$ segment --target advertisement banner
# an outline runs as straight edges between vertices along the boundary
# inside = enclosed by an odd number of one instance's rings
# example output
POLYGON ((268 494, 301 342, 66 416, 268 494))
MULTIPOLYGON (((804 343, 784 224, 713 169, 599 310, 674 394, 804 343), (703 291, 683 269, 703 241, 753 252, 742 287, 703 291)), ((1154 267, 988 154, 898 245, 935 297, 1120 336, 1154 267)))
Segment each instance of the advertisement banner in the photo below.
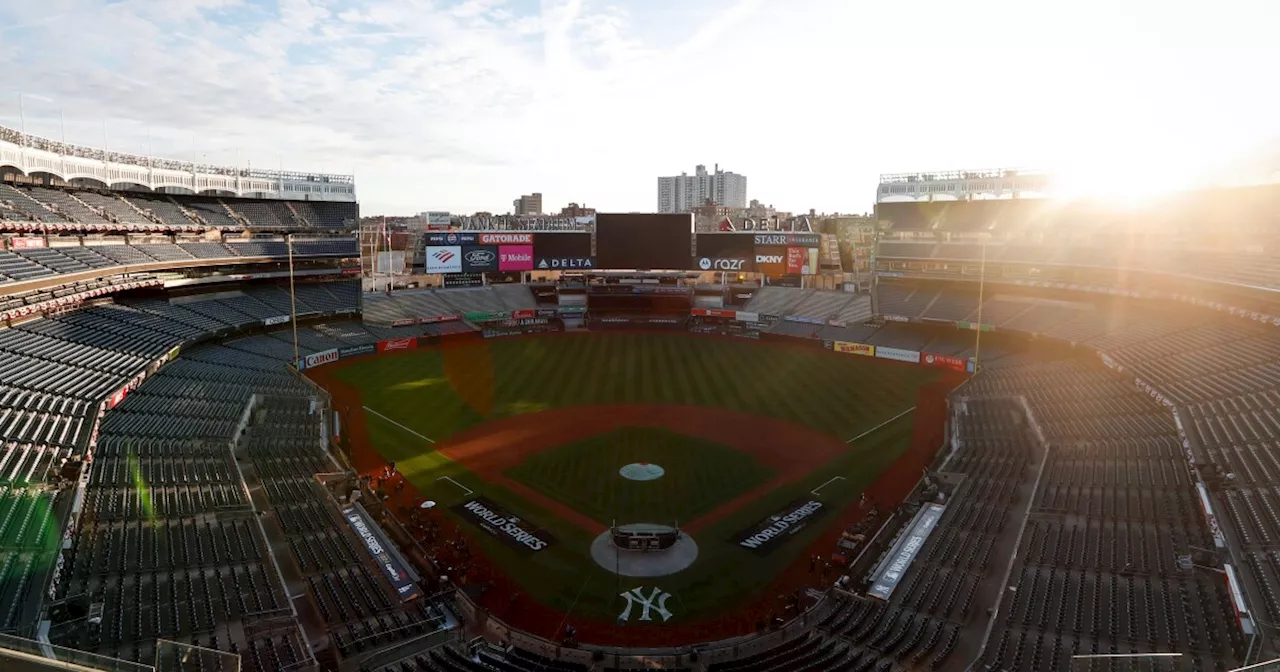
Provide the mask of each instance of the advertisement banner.
POLYGON ((435 229, 449 228, 451 217, 449 212, 437 211, 429 211, 425 213, 428 227, 435 229))
POLYGON ((304 364, 300 369, 307 369, 312 368, 337 361, 340 357, 338 349, 329 349, 305 356, 302 360, 304 364))
POLYGON ((742 548, 762 556, 770 554, 805 528, 813 520, 826 513, 827 507, 819 500, 807 498, 802 498, 791 503, 774 514, 737 533, 730 541, 742 548))
POLYGON ((530 246, 534 244, 534 233, 505 233, 480 233, 478 242, 482 245, 505 245, 530 246))
POLYGON ((965 372, 967 368, 968 362, 965 358, 932 353, 923 353, 920 360, 922 364, 948 369, 959 372, 965 372))
POLYGON ((463 248, 462 255, 462 271, 467 273, 494 271, 499 270, 497 248, 477 246, 468 246, 463 248))
POLYGON ((760 315, 755 312, 737 311, 735 315, 735 319, 742 322, 759 322, 760 315))
POLYGON ((693 269, 708 271, 727 271, 750 272, 755 270, 754 261, 755 247, 753 234, 748 233, 701 233, 696 235, 693 269))
POLYGON ((806 248, 794 247, 787 247, 786 252, 785 273, 789 275, 804 274, 808 274, 807 265, 808 257, 806 248))
POLYGON ((339 358, 344 358, 357 356, 371 354, 377 351, 375 344, 362 344, 338 349, 339 358))
POLYGON ((487 313, 479 312, 477 313, 468 313, 463 316, 467 321, 476 322, 487 322, 508 319, 511 313, 506 312, 497 312, 487 313))
POLYGON ((920 351, 900 349, 883 346, 877 346, 875 350, 875 357, 918 364, 920 361, 920 351))
POLYGON ((691 310, 691 315, 696 316, 718 317, 728 319, 734 319, 737 315, 736 311, 717 309, 711 309, 695 308, 691 310))
POLYGON ((476 233, 464 232, 442 232, 440 233, 427 233, 425 237, 427 246, 438 246, 436 245, 451 246, 475 244, 479 241, 476 233))
POLYGON ((721 257, 702 257, 696 260, 696 269, 704 271, 728 271, 749 272, 754 270, 754 266, 750 257, 735 257, 731 258, 721 257))
POLYGON ((533 270, 533 245, 505 245, 498 248, 499 252, 499 271, 524 271, 533 270))
POLYGON ((876 356, 876 346, 858 343, 839 341, 833 341, 832 347, 833 351, 840 353, 851 354, 863 356, 876 356))
POLYGON ((47 242, 42 238, 36 237, 17 237, 10 239, 10 243, 11 249, 29 249, 44 248, 47 242))
POLYGON ((278 316, 266 318, 261 322, 265 326, 273 326, 286 323, 290 321, 290 316, 278 316))
POLYGON ((589 270, 595 267, 594 260, 590 257, 537 257, 534 266, 535 270, 589 270))
POLYGON ((556 542, 555 538, 548 532, 527 520, 523 520, 494 502, 482 496, 478 496, 454 506, 453 510, 469 522, 479 527, 512 548, 525 553, 530 554, 544 550, 556 542))
POLYGON ((755 264, 757 272, 771 276, 780 276, 785 274, 787 247, 756 247, 755 252, 755 264))
POLYGON ((418 321, 413 318, 406 318, 402 319, 395 320, 391 322, 391 327, 401 327, 414 325, 418 321))
POLYGON ((873 586, 867 591, 869 596, 887 600, 895 589, 934 529, 945 511, 945 507, 937 504, 928 504, 919 511, 907 532, 898 538, 885 561, 873 575, 873 586))
POLYGON ((882 316, 885 321, 904 323, 910 322, 910 319, 904 316, 886 314, 882 316))
POLYGON ((397 339, 392 339, 381 341, 377 344, 377 351, 380 353, 390 351, 415 349, 417 345, 416 338, 401 338, 397 339))
POLYGON ((429 324, 453 321, 461 320, 463 316, 457 315, 440 315, 438 316, 431 316, 419 318, 417 322, 421 324, 429 324))
POLYGON ((772 233, 760 233, 754 234, 754 242, 756 246, 777 246, 818 247, 821 243, 820 235, 816 233, 800 233, 774 232, 772 233))
POLYGON ((434 247, 428 246, 426 250, 426 274, 438 274, 457 273, 462 271, 462 248, 458 246, 446 246, 434 247))
POLYGON ((538 311, 531 309, 525 309, 521 310, 515 310, 511 311, 510 316, 511 319, 525 319, 534 317, 537 315, 538 311))
POLYGON ((401 601, 409 601, 424 596, 416 583, 417 577, 411 570, 408 564, 363 507, 359 503, 342 507, 342 514, 352 529, 362 541, 366 549, 395 589, 401 601))

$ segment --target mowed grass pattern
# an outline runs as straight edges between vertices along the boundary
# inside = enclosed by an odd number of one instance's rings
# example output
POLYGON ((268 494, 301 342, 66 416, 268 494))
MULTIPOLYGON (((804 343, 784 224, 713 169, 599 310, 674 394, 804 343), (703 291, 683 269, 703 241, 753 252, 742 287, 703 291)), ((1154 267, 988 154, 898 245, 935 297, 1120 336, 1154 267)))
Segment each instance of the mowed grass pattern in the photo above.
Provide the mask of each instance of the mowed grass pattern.
MULTIPOLYGON (((583 618, 613 623, 619 612, 615 576, 595 564, 587 550, 594 536, 504 489, 483 480, 400 426, 441 442, 458 432, 495 419, 561 407, 614 403, 688 404, 720 407, 796 422, 848 441, 913 407, 918 389, 937 374, 921 367, 761 342, 715 338, 686 334, 627 334, 597 333, 479 341, 463 350, 426 350, 364 360, 336 372, 337 377, 359 389, 364 404, 393 421, 366 415, 370 443, 444 511, 467 498, 456 483, 491 498, 555 534, 559 541, 546 551, 528 557, 459 520, 487 556, 497 562, 535 599, 583 618), (445 357, 490 358, 450 363, 448 371, 476 371, 492 379, 492 396, 446 377, 445 357), (485 408, 477 409, 475 399, 486 399, 485 408)), ((763 558, 737 547, 733 534, 821 484, 823 501, 836 509, 854 504, 858 496, 908 445, 914 415, 907 414, 851 444, 849 450, 796 483, 771 491, 698 533, 699 557, 695 565, 675 575, 644 581, 676 595, 674 625, 689 618, 721 613, 755 596, 767 581, 796 558, 824 527, 808 527, 781 549, 763 558)), ((709 506, 732 490, 727 472, 719 494, 698 493, 707 477, 693 475, 712 466, 711 455, 724 447, 705 445, 672 457, 656 457, 639 444, 606 448, 596 465, 541 464, 538 456, 526 462, 528 470, 573 470, 545 479, 561 498, 595 518, 611 517, 614 511, 646 509, 645 519, 709 506), (632 490, 637 502, 629 507, 607 485, 621 482, 616 470, 632 460, 662 463, 673 494, 678 489, 689 502, 670 502, 666 496, 632 490), (708 451, 706 465, 690 453, 708 451)), ((714 459, 714 468, 728 471, 748 456, 714 459)), ((739 489, 759 475, 751 469, 743 469, 739 489)), ((527 471, 518 480, 537 486, 527 471)))
POLYGON ((688 522, 768 479, 774 472, 748 454, 720 445, 658 428, 630 427, 605 433, 532 456, 522 464, 506 471, 506 475, 566 504, 604 524, 650 523, 671 525, 679 521, 688 522), (666 471, 662 477, 651 481, 630 481, 618 473, 623 465, 643 462, 659 465, 666 471))
POLYGON ((916 388, 936 374, 926 369, 855 356, 838 356, 801 348, 679 334, 610 334, 606 333, 483 341, 452 351, 431 350, 370 360, 338 372, 338 377, 359 387, 367 406, 436 441, 487 420, 566 406, 617 403, 667 403, 720 406, 743 412, 779 418, 823 431, 842 439, 850 438, 913 406, 916 388), (465 383, 447 379, 443 358, 490 358, 494 389, 490 408, 477 408, 453 391, 465 383))

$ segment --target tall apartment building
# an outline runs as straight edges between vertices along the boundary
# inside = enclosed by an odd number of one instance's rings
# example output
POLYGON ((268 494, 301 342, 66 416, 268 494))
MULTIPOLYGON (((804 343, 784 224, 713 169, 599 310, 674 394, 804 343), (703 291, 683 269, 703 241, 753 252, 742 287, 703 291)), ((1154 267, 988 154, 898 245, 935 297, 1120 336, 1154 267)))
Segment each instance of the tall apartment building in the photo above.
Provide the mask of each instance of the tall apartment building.
POLYGON ((658 177, 658 212, 665 213, 691 212, 695 207, 706 205, 709 201, 712 205, 744 209, 747 205, 746 190, 747 176, 721 170, 716 164, 713 172, 708 172, 704 165, 697 165, 694 176, 683 172, 680 176, 658 177))
POLYGON ((542 214, 543 200, 541 193, 536 192, 529 195, 523 195, 513 201, 513 214, 518 215, 538 215, 542 214))

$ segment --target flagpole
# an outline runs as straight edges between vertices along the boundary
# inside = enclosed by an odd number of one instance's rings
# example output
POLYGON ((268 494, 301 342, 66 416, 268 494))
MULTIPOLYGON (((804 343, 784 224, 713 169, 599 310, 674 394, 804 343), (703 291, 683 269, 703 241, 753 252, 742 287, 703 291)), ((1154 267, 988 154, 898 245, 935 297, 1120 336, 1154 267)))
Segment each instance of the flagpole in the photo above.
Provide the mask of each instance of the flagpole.
POLYGON ((23 95, 20 91, 18 94, 19 101, 20 123, 20 129, 23 137, 22 144, 23 147, 28 146, 26 135, 25 116, 25 112, 23 95))
POLYGON ((289 268, 289 276, 291 307, 291 318, 293 335, 294 355, 294 360, 295 364, 300 360, 297 329, 296 297, 294 279, 293 248, 293 233, 287 234, 289 268))

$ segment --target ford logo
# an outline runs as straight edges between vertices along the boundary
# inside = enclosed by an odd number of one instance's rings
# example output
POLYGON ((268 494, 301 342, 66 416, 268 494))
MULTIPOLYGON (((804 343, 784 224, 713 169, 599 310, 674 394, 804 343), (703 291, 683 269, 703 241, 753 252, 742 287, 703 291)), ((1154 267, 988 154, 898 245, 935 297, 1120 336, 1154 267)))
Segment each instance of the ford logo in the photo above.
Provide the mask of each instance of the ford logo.
POLYGON ((473 250, 466 253, 465 258, 468 264, 475 265, 483 265, 492 263, 495 259, 495 254, 487 250, 473 250))

